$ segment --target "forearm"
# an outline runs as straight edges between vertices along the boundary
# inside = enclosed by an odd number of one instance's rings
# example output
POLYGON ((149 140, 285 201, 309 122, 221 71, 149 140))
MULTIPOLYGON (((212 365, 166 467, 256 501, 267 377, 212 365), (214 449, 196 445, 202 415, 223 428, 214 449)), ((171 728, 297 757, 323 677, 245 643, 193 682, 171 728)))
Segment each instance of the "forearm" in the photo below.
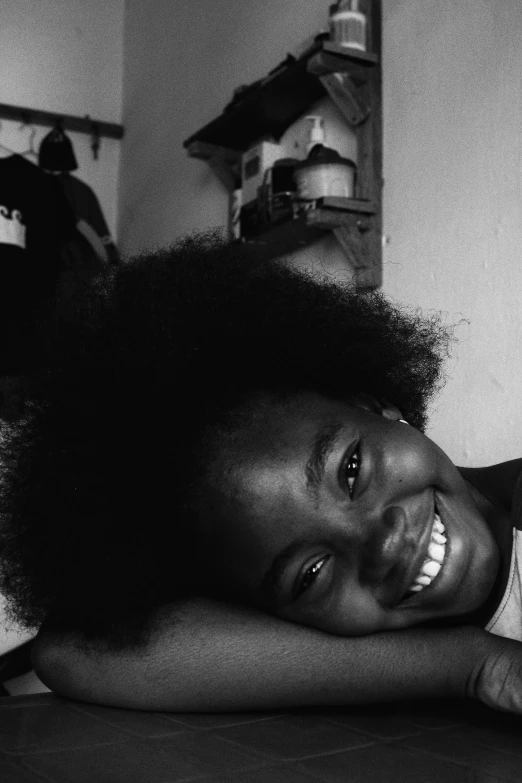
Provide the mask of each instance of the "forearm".
POLYGON ((411 698, 464 695, 473 660, 478 659, 483 638, 479 629, 409 630, 356 638, 338 637, 246 609, 205 601, 194 601, 173 611, 176 620, 169 622, 169 611, 165 610, 150 643, 142 654, 130 651, 116 654, 86 651, 72 638, 54 637, 51 632, 39 634, 34 650, 34 665, 37 674, 48 687, 66 696, 111 706, 163 711, 235 711, 310 705, 342 705, 411 698))

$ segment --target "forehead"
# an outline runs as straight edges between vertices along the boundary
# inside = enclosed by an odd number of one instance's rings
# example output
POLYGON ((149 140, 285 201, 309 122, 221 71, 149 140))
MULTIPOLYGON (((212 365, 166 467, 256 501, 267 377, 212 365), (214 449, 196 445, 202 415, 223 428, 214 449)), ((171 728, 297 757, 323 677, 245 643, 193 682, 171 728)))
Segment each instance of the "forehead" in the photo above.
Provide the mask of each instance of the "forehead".
POLYGON ((361 411, 353 405, 308 394, 304 394, 290 401, 263 405, 249 424, 235 441, 233 451, 228 453, 229 471, 226 484, 221 486, 221 491, 237 506, 238 502, 242 507, 242 513, 251 515, 254 508, 264 514, 277 497, 277 504, 286 505, 285 497, 290 504, 299 495, 303 494, 305 487, 305 470, 314 448, 318 449, 318 441, 325 433, 333 435, 342 430, 348 434, 356 427, 361 411))
POLYGON ((359 412, 357 407, 347 402, 339 401, 309 393, 304 393, 284 401, 264 403, 257 409, 253 417, 238 439, 236 445, 243 459, 248 462, 281 457, 289 450, 293 451, 300 446, 310 446, 319 428, 329 424, 341 423, 349 426, 351 422, 355 423, 359 412))
POLYGON ((273 556, 274 552, 313 522, 314 505, 306 483, 306 468, 318 431, 332 423, 349 426, 350 417, 356 409, 349 405, 307 394, 291 400, 260 405, 249 422, 226 448, 225 469, 220 477, 216 475, 211 490, 214 509, 218 509, 220 521, 217 533, 221 545, 231 559, 235 571, 244 569, 249 573, 256 570, 260 558, 273 556))

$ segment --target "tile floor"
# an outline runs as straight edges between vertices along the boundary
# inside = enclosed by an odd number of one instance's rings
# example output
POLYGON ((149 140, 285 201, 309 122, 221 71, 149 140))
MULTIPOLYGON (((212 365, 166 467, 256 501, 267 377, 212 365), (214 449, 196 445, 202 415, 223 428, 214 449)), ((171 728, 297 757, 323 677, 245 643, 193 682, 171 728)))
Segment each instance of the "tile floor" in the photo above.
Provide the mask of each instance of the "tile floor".
POLYGON ((494 711, 471 702, 422 702, 355 708, 303 709, 270 713, 214 714, 152 713, 105 708, 68 700, 49 693, 1 698, 0 703, 0 783, 120 783, 179 783, 191 781, 222 783, 299 783, 318 780, 327 783, 388 783, 395 780, 404 783, 497 783, 522 780, 522 718, 494 711))
POLYGON ((50 689, 45 686, 32 669, 31 671, 3 682, 2 685, 8 696, 30 695, 40 693, 49 693, 50 689))

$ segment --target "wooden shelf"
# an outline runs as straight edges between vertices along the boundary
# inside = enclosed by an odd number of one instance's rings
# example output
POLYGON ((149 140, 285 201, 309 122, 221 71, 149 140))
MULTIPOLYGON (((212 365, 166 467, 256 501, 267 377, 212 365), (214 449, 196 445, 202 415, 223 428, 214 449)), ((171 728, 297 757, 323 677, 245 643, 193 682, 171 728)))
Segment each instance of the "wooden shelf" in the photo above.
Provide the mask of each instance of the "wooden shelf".
POLYGON ((367 200, 328 196, 317 200, 314 203, 316 209, 327 209, 333 212, 340 211, 368 215, 375 215, 378 211, 377 205, 373 202, 367 200))
POLYGON ((310 216, 302 214, 299 218, 275 225, 267 228, 255 236, 245 237, 238 241, 243 241, 258 248, 265 257, 276 257, 283 256, 304 247, 326 235, 331 229, 316 225, 310 220, 310 216))
POLYGON ((326 95, 327 91, 317 76, 323 73, 353 73, 353 80, 360 82, 366 71, 378 63, 378 56, 372 53, 341 47, 326 41, 319 42, 299 59, 295 59, 291 55, 264 79, 243 90, 221 115, 184 141, 184 147, 189 150, 195 141, 242 152, 263 136, 269 135, 278 140, 292 123, 307 111, 312 104, 326 95))
POLYGON ((313 202, 313 206, 294 219, 265 228, 255 235, 242 238, 240 241, 248 243, 251 247, 256 248, 263 257, 280 257, 304 248, 333 231, 353 267, 356 286, 360 289, 374 288, 381 284, 380 257, 379 249, 381 241, 377 205, 368 201, 335 197, 327 197, 313 202))

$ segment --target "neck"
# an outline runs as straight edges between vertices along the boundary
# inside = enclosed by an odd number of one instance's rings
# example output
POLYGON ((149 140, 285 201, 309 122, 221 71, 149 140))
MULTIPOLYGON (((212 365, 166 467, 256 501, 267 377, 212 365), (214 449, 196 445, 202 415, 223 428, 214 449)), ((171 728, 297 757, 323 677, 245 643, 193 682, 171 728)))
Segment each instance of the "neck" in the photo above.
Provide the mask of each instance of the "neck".
POLYGON ((482 627, 498 605, 504 586, 510 563, 505 553, 511 553, 512 528, 511 517, 512 498, 516 481, 522 467, 522 460, 516 460, 484 468, 458 468, 465 481, 478 508, 488 525, 498 547, 500 558, 498 576, 488 599, 480 609, 466 617, 466 623, 482 627))

